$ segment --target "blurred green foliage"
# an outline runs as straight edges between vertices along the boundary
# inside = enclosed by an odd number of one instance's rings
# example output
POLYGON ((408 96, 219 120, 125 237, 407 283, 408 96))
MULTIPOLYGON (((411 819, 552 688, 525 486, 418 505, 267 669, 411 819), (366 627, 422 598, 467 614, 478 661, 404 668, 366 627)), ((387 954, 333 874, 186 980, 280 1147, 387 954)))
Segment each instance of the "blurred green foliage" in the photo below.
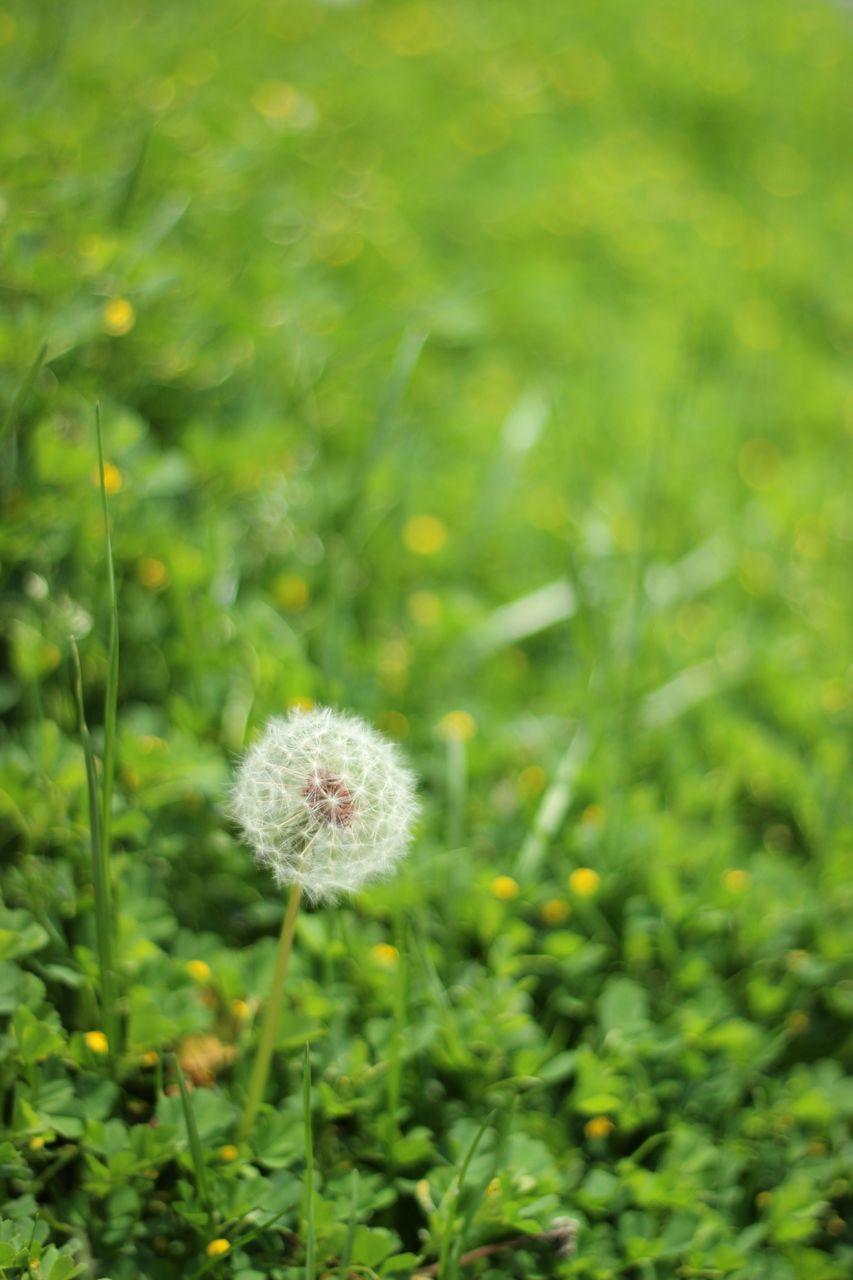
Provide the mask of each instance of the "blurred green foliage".
POLYGON ((13 408, 0 457, 2 628, 0 799, 4 904, 0 918, 2 1276, 146 1278, 304 1276, 302 1044, 311 1043, 317 1274, 406 1275, 441 1257, 452 1275, 845 1280, 851 1273, 851 742, 850 265, 851 15, 834 3, 582 0, 572 3, 304 0, 282 3, 21 0, 0 11, 0 409, 13 408), (425 812, 414 855, 394 882, 300 921, 270 1107, 250 1144, 232 1145, 259 1005, 268 986, 282 903, 230 832, 226 797, 233 760, 266 717, 308 698, 351 707, 403 742, 423 781, 425 812), (109 607, 93 423, 101 402, 122 631, 113 860, 126 1049, 113 1062, 101 1049, 85 769, 72 693, 69 638, 80 646, 89 722, 101 751, 109 607), (189 1080, 212 1212, 202 1202, 168 1053, 177 1049, 189 1080), (580 1222, 577 1256, 560 1262, 537 1235, 568 1214, 580 1222), (531 1241, 462 1265, 460 1253, 525 1234, 531 1241), (48 352, 28 394, 14 403, 43 344, 48 352))

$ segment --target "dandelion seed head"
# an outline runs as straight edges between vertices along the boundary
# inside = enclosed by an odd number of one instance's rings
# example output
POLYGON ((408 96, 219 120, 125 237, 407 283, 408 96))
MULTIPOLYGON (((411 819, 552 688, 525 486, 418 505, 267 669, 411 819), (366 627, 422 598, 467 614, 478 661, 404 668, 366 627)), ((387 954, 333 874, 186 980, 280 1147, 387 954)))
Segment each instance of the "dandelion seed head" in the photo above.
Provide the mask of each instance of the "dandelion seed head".
POLYGON ((271 719, 260 739, 247 752, 237 772, 232 798, 232 813, 259 864, 271 870, 278 884, 300 885, 310 900, 332 899, 388 874, 410 845, 412 824, 417 812, 414 776, 402 763, 398 749, 360 719, 328 708, 294 709, 285 717, 271 719))

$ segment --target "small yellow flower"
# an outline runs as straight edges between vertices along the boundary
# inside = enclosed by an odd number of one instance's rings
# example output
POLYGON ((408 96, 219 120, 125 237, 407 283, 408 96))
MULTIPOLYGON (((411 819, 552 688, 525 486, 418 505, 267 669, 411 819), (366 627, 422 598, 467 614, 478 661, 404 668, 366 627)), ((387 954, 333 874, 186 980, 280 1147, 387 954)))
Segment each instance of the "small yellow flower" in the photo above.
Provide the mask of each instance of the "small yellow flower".
POLYGON ((434 516, 422 514, 411 517, 404 526, 403 539, 407 549, 418 555, 430 556, 440 552, 447 542, 447 528, 441 520, 434 516))
POLYGON ((296 112, 299 104, 300 96, 294 86, 280 81, 271 81, 260 85, 252 95, 252 103, 259 114, 270 120, 287 120, 296 112))
POLYGON ((439 596, 430 591, 420 590, 412 593, 409 597, 407 603, 408 612, 413 621, 420 626, 428 627, 436 625, 440 621, 442 610, 442 604, 439 596))
POLYGON ((569 877, 568 883, 571 891, 582 897, 591 897, 599 890, 601 882, 599 874, 591 868, 581 867, 573 871, 569 877))
POLYGON ((420 1205, 425 1211, 430 1212, 434 1210, 435 1205, 432 1199, 429 1183, 427 1179, 423 1178, 416 1183, 415 1190, 416 1197, 420 1205))
POLYGON ((144 557, 138 564, 138 576, 142 585, 151 590, 159 590, 168 583, 168 570, 162 560, 154 557, 144 557))
POLYGON ((287 705, 288 710, 298 709, 305 711, 309 711, 313 709, 315 705, 314 700, 310 697, 302 695, 296 695, 288 700, 287 705))
POLYGON ((220 1158, 225 1162, 233 1162, 238 1156, 238 1148, 232 1144, 226 1144, 220 1148, 219 1153, 220 1158))
POLYGON ((599 1115, 591 1118, 587 1121, 584 1127, 584 1132, 587 1138, 591 1140, 597 1140, 606 1138, 613 1130, 615 1126, 612 1120, 608 1116, 599 1115))
POLYGON ((158 1053, 152 1049, 143 1053, 140 1060, 143 1066, 150 1067, 156 1066, 158 1061, 158 1053))
POLYGON ((592 803, 583 810, 580 821, 583 825, 598 829, 603 825, 605 817, 605 811, 604 806, 598 803, 592 803))
POLYGON ((229 1253, 231 1248, 230 1242, 226 1238, 223 1237, 212 1240, 207 1246, 206 1251, 208 1257, 215 1258, 222 1257, 229 1253))
POLYGON ((244 1000, 240 998, 234 998, 231 1002, 231 1010, 234 1016, 240 1021, 245 1021, 249 1019, 251 1015, 251 1009, 248 1003, 244 1000))
POLYGON ((381 714, 378 720, 379 727, 390 736, 397 739, 405 738, 409 732, 409 723, 406 717, 400 712, 393 709, 389 709, 381 714))
POLYGON ((206 982, 210 981, 212 974, 210 967, 205 961, 194 959, 187 963, 186 967, 187 971, 193 979, 199 982, 206 982))
POLYGON ((99 1030, 92 1030, 84 1034, 84 1040, 88 1048, 94 1053, 103 1055, 109 1053, 109 1043, 105 1034, 99 1030))
POLYGON ((737 868, 731 868, 724 872, 722 878, 723 885, 729 892, 738 894, 744 892, 750 887, 751 879, 749 873, 744 870, 737 868))
POLYGON ((522 769, 518 776, 518 784, 521 794, 527 798, 532 798, 540 794, 544 789, 547 779, 546 771, 539 765, 529 765, 522 769))
POLYGON ((442 717, 438 727, 440 736, 446 740, 453 740, 467 742, 473 737, 476 731, 476 723, 474 719, 468 712, 461 710, 448 712, 442 717))
POLYGON ((40 1150, 45 1146, 46 1140, 43 1136, 34 1136, 29 1142, 29 1148, 34 1151, 40 1150))
POLYGON ((502 901, 509 901, 516 897, 518 893, 518 884, 512 877, 505 875, 500 875, 493 880, 491 886, 491 890, 494 896, 502 901))
POLYGON ((386 943, 377 943, 371 949, 371 955, 376 961, 386 967, 393 967, 399 962, 399 951, 394 945, 386 943))
POLYGON ((102 313, 104 325, 108 333, 114 336, 122 336, 130 331, 135 323, 135 314, 132 305, 126 298, 118 297, 109 300, 105 305, 102 313))
POLYGON ((548 925, 554 926, 562 924, 568 917, 570 913, 570 909, 568 903, 561 899, 549 899, 542 905, 540 913, 542 921, 548 925))
POLYGON ((292 611, 299 611, 305 608, 309 598, 309 586, 305 579, 300 576, 288 574, 277 578, 273 588, 273 592, 276 602, 281 608, 292 611))
MULTIPOLYGON (((123 488, 123 478, 119 468, 112 463, 104 462, 104 486, 108 495, 115 495, 123 488)), ((95 468, 91 475, 92 482, 95 487, 100 487, 101 480, 99 468, 95 468)))

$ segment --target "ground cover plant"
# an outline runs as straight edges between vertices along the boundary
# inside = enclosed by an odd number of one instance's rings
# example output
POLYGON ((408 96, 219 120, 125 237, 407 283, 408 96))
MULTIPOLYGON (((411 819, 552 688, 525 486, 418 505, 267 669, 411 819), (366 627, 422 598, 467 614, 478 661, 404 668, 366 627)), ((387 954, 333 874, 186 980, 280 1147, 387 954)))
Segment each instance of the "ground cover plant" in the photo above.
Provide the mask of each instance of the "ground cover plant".
POLYGON ((389 1276, 846 1280, 853 1270, 851 1214, 851 623, 849 187, 851 16, 844 4, 492 0, 296 0, 292 3, 13 2, 0 10, 0 473, 3 670, 0 674, 0 1087, 0 1277, 134 1279, 389 1276), (419 778, 415 845, 387 882, 299 913, 264 1105, 241 1133, 286 899, 240 841, 229 803, 235 767, 272 717, 316 705, 351 711, 398 744, 419 778))

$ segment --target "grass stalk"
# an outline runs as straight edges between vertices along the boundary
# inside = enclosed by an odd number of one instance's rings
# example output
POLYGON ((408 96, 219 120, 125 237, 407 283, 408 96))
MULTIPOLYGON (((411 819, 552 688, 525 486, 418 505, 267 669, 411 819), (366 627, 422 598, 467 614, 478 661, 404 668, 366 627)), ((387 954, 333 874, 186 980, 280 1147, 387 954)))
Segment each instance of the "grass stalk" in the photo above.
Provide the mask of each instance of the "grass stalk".
POLYGON ((179 1086, 182 1105, 186 1126, 191 1156, 194 1168, 198 1193, 212 1229, 214 1221, 213 1211, 208 1188, 202 1148, 189 1093, 179 1059, 174 1054, 174 1064, 179 1086))
POLYGON ((460 736, 452 734, 447 736, 446 747, 446 756, 447 820, 447 837, 449 848, 456 848, 462 843, 464 828, 464 817, 467 789, 467 759, 466 744, 460 736))
POLYGON ((463 1242, 460 1234, 458 1239, 454 1231, 457 1220, 455 1210, 462 1196, 469 1167, 480 1143, 494 1116, 494 1112, 490 1112, 477 1132, 466 1153, 458 1176, 451 1184, 444 1196, 448 1213, 447 1225, 443 1235, 439 1259, 438 1274, 441 1280, 452 1280, 458 1273, 458 1260, 463 1242), (453 1256, 453 1244, 458 1245, 455 1256, 453 1256))
POLYGON ((12 429, 20 411, 29 396, 45 357, 47 350, 47 343, 41 346, 0 424, 0 445, 4 441, 7 435, 12 429))
POLYGON ((294 885, 291 891, 278 944, 273 980, 263 1019, 261 1035, 252 1068, 246 1102, 238 1133, 239 1139, 245 1139, 250 1132, 265 1092, 279 1023, 287 971, 302 892, 301 885, 294 885))
POLYGON ((80 659, 76 643, 71 639, 74 670, 74 690, 85 762, 89 810, 92 872, 95 900, 96 939, 100 978, 100 1003, 102 1017, 111 1055, 115 1055, 118 1049, 116 1030, 116 992, 113 953, 112 919, 109 866, 103 841, 101 803, 93 749, 85 717, 80 659))
POLYGON ((119 650, 118 609, 113 555, 108 510, 100 406, 96 405, 95 415, 99 469, 99 479, 103 517, 109 606, 109 628, 108 663, 104 715, 104 743, 102 789, 102 838, 106 863, 110 862, 112 801, 114 780, 119 650))
POLYGON ((338 1280, 348 1280, 350 1264, 358 1222, 358 1171, 354 1167, 351 1172, 351 1196, 350 1215, 345 1239, 338 1270, 338 1280))
POLYGON ((401 917, 398 913, 395 923, 395 940, 398 956, 395 986, 393 996, 393 1017, 388 1057, 388 1090, 387 1095, 388 1117, 388 1142, 391 1149, 399 1136, 398 1114, 400 1106, 402 1078, 402 1046, 406 1023, 408 976, 408 970, 401 917))
POLYGON ((306 1041, 304 1053, 303 1092, 303 1104, 305 1135, 305 1154, 306 1164, 304 1184, 306 1228, 305 1251, 305 1280, 315 1280, 315 1242, 314 1197, 313 1189, 314 1175, 313 1134, 311 1103, 311 1070, 309 1046, 306 1041))

